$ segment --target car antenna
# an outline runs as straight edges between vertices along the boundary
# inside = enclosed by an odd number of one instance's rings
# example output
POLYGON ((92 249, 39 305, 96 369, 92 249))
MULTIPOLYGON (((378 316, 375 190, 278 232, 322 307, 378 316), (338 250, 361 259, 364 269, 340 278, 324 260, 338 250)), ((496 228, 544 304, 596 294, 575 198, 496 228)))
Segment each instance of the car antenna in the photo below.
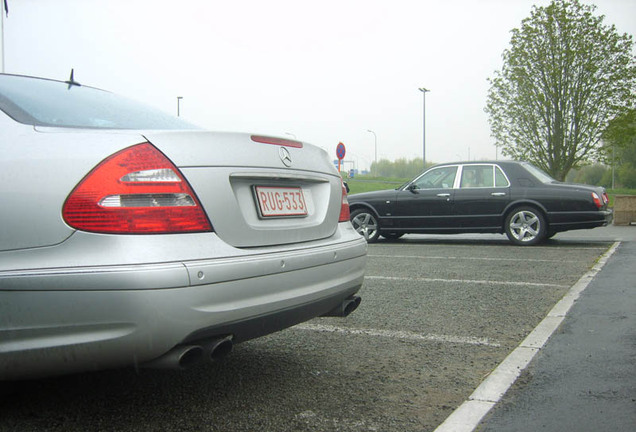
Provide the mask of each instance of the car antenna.
POLYGON ((68 84, 68 89, 75 85, 76 86, 81 86, 81 84, 75 81, 74 78, 74 70, 72 67, 69 79, 65 82, 68 84))

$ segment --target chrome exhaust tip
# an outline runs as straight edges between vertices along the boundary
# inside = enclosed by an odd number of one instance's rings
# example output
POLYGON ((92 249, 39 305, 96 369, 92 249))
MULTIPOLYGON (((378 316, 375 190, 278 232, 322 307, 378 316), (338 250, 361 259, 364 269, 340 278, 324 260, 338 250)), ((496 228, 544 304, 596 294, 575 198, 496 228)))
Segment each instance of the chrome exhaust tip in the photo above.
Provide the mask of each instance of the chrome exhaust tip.
POLYGON ((361 302, 361 297, 356 295, 352 295, 346 299, 340 304, 338 306, 322 316, 341 317, 345 317, 349 315, 358 308, 361 302))

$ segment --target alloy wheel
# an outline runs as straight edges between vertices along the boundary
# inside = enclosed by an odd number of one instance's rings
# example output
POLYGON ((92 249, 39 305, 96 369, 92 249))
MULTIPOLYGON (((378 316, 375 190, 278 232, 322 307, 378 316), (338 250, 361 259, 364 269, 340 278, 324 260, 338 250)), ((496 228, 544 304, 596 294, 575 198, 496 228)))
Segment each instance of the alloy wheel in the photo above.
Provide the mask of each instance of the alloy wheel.
POLYGON ((506 233, 511 241, 517 244, 524 245, 528 245, 535 244, 543 240, 546 234, 546 228, 543 216, 538 212, 533 209, 527 208, 520 208, 515 211, 507 218, 506 229, 506 233))
POLYGON ((351 213, 351 222, 355 230, 369 242, 375 242, 379 236, 379 225, 376 217, 368 211, 364 210, 358 210, 351 213))

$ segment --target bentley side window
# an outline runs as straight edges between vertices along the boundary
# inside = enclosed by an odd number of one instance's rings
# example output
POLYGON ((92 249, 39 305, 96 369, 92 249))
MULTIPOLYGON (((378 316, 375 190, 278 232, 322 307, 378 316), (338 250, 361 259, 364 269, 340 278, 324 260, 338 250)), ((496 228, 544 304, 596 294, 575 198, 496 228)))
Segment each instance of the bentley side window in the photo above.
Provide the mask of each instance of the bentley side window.
POLYGON ((446 167, 436 168, 428 171, 412 183, 411 187, 415 186, 416 189, 446 189, 453 188, 457 171, 457 166, 450 166, 446 167))
POLYGON ((462 173, 461 186, 463 188, 476 188, 493 187, 494 184, 493 165, 467 165, 463 167, 462 173))
POLYGON ((507 178, 500 168, 497 165, 495 168, 495 186, 498 187, 506 187, 510 186, 510 184, 507 178))

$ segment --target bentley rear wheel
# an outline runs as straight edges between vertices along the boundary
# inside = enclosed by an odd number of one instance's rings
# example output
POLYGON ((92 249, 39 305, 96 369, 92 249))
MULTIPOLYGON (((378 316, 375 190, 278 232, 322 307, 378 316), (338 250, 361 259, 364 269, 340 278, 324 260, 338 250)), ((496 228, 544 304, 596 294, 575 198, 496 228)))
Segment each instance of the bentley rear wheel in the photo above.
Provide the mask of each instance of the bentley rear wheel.
POLYGON ((541 212, 532 207, 517 207, 506 217, 504 229, 510 241, 518 245, 534 245, 543 241, 547 234, 547 225, 544 217, 541 212))
POLYGON ((350 218, 352 224, 356 231, 366 239, 370 243, 377 241, 379 234, 379 224, 378 219, 372 211, 365 209, 360 209, 352 212, 350 218))

